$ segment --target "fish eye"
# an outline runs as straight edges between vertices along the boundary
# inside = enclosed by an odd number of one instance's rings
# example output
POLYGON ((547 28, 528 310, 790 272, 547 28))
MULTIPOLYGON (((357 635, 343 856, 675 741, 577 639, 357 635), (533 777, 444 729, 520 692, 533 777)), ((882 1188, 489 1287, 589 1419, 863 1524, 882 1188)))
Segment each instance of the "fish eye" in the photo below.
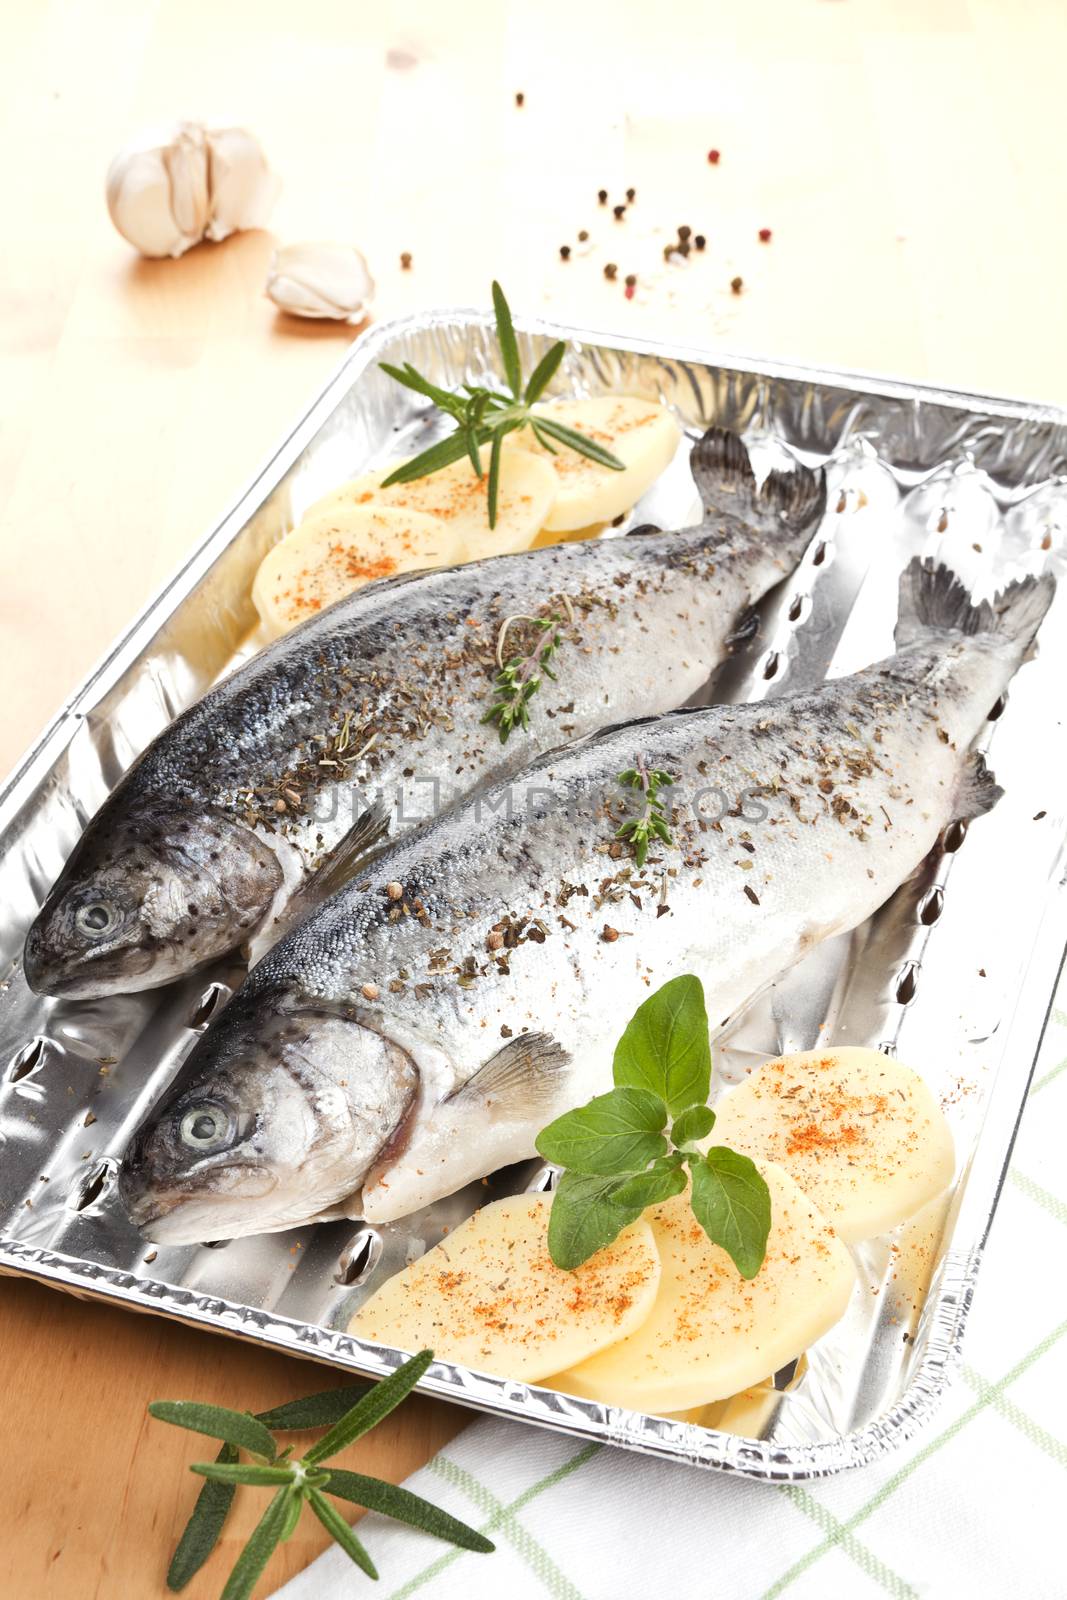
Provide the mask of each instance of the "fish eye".
POLYGON ((114 907, 106 902, 95 902, 80 907, 74 916, 75 925, 79 932, 91 938, 97 938, 109 932, 117 920, 117 915, 114 907))
POLYGON ((232 1128, 232 1119, 224 1109, 215 1105, 203 1104, 191 1108, 183 1115, 179 1128, 179 1137, 184 1144, 193 1150, 204 1151, 220 1148, 229 1140, 232 1128))

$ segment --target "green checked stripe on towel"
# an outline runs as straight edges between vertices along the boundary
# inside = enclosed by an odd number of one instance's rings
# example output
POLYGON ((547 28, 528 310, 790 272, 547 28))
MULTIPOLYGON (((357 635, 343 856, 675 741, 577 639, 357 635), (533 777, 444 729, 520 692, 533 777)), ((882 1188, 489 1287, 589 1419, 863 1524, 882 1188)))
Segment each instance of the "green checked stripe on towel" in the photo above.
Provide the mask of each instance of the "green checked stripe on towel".
MULTIPOLYGON (((1059 1556, 1067 1507, 1067 1159, 1067 1013, 1055 1009, 981 1275, 966 1342, 967 1361, 932 1423, 901 1451, 872 1467, 823 1482, 767 1487, 575 1441, 513 1423, 477 1422, 409 1481, 411 1486, 482 1529, 498 1546, 495 1556, 481 1557, 446 1548, 375 1516, 360 1527, 382 1574, 382 1600, 659 1600, 670 1592, 695 1600, 860 1600, 887 1595, 903 1600, 1066 1600, 1067 1568, 1059 1556)), ((278 1593, 278 1600, 342 1600, 361 1581, 335 1548, 278 1593)))

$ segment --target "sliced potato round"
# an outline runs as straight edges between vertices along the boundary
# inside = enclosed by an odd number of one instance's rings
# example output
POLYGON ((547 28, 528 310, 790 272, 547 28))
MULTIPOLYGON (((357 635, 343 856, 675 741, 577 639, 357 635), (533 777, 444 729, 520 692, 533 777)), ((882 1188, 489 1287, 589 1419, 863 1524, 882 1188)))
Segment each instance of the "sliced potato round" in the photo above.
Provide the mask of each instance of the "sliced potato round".
POLYGON ((676 420, 662 405, 629 396, 600 396, 592 398, 548 404, 535 410, 592 438, 624 463, 624 471, 605 468, 553 440, 554 455, 546 451, 527 428, 514 436, 522 449, 536 451, 552 465, 558 481, 558 492, 543 525, 550 531, 567 532, 610 521, 633 506, 672 461, 682 435, 676 420))
POLYGON ((485 477, 477 478, 467 457, 426 478, 382 488, 382 481, 396 465, 360 477, 325 496, 308 510, 310 515, 348 505, 379 505, 421 512, 439 518, 451 532, 457 552, 454 560, 473 560, 492 555, 514 553, 529 548, 546 521, 557 493, 558 480, 547 459, 520 447, 502 451, 496 527, 490 530, 488 519, 488 484, 489 450, 486 446, 480 454, 485 477))
POLYGON ((726 1144, 758 1159, 768 1158, 784 1167, 832 1224, 840 1239, 852 1243, 889 1232, 948 1186, 954 1171, 954 1146, 945 1118, 924 1080, 911 1069, 873 1049, 846 1047, 790 1055, 767 1062, 716 1106, 717 1122, 707 1144, 726 1144))
POLYGON ((437 518, 414 511, 368 505, 343 507, 305 518, 293 532, 270 550, 257 571, 252 593, 253 601, 270 636, 275 638, 368 582, 407 571, 447 564, 458 558, 449 528, 437 518))
POLYGON ((546 1245, 551 1196, 540 1194, 505 1198, 483 1207, 432 1250, 384 1284, 352 1319, 348 1330, 357 1337, 413 1351, 429 1346, 439 1358, 518 1380, 536 1382, 551 1373, 586 1358, 637 1329, 653 1307, 661 1271, 650 1225, 641 1219, 573 1273, 554 1266, 546 1245))
POLYGON ((844 1315, 856 1276, 851 1257, 824 1217, 780 1166, 758 1163, 771 1191, 772 1220, 765 1261, 755 1279, 743 1280, 727 1253, 711 1243, 691 1212, 688 1192, 647 1211, 661 1262, 660 1286, 652 1311, 636 1332, 550 1379, 550 1386, 581 1397, 650 1413, 680 1412, 737 1394, 802 1353, 844 1315))

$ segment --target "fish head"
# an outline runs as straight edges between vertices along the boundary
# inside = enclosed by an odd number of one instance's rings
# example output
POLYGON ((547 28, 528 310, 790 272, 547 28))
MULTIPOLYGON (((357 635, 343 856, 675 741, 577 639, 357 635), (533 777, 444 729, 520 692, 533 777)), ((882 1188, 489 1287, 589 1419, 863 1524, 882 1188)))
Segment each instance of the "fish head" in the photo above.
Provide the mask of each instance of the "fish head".
POLYGON ((267 914, 284 877, 279 857, 268 843, 237 819, 216 810, 173 807, 132 808, 116 819, 107 805, 86 830, 30 929, 25 943, 24 968, 27 981, 35 992, 64 997, 95 997, 160 986, 238 946, 267 914))
POLYGON ((137 1133, 120 1166, 119 1189, 130 1217, 149 1239, 165 1245, 211 1241, 296 1227, 352 1196, 375 1159, 399 1137, 415 1101, 419 1075, 408 1053, 352 1012, 313 1000, 304 1003, 288 991, 245 994, 242 989, 198 1043, 167 1096, 137 1133))

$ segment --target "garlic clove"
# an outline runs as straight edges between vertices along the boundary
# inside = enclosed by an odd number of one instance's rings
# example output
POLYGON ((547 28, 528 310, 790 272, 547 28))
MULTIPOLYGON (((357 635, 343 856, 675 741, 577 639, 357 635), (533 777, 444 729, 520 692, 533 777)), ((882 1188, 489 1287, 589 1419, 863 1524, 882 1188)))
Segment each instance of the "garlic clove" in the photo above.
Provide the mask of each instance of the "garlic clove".
POLYGON ((373 296, 375 286, 362 253, 354 247, 335 243, 307 243, 283 247, 274 254, 268 276, 265 292, 282 310, 301 316, 358 322, 362 319, 373 296))
POLYGON ((107 203, 112 220, 119 232, 145 256, 179 256, 202 239, 209 211, 208 188, 208 157, 203 130, 194 123, 178 123, 162 129, 148 130, 120 150, 109 166, 106 182, 107 203))
POLYGON ((262 147, 257 139, 244 128, 231 127, 210 130, 207 135, 209 185, 211 201, 211 214, 206 227, 206 237, 217 241, 228 237, 232 232, 264 226, 280 189, 280 183, 269 167, 262 147))

